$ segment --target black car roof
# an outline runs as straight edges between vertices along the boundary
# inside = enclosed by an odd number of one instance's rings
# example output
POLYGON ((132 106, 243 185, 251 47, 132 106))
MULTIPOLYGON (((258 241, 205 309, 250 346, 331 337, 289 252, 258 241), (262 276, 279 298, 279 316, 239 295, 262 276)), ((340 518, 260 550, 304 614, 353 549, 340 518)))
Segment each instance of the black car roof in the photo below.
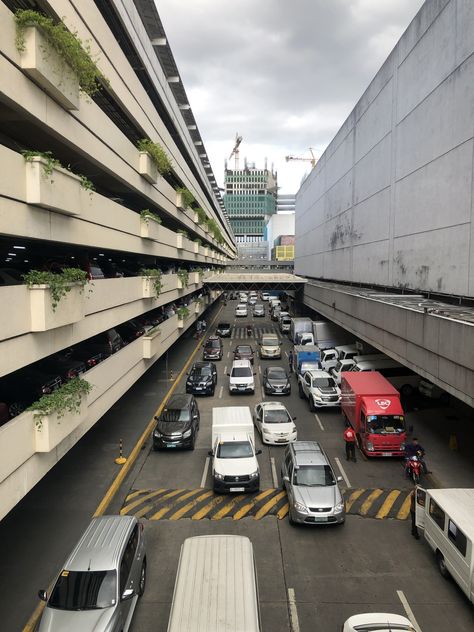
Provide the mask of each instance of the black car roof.
POLYGON ((193 398, 193 395, 187 394, 182 393, 180 394, 176 394, 171 396, 166 405, 164 411, 172 409, 180 409, 188 407, 193 398))
POLYGON ((213 367, 213 363, 211 362, 197 362, 193 364, 192 369, 192 370, 194 369, 207 367, 211 368, 213 367))

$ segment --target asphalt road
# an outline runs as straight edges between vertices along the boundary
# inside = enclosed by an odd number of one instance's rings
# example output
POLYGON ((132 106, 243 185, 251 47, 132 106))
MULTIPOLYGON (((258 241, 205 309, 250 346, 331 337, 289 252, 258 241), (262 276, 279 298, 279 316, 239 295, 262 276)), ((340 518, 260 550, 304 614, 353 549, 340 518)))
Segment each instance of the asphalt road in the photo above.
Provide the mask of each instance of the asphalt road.
MULTIPOLYGON (((388 460, 345 462, 342 416, 338 410, 322 410, 315 415, 309 412, 307 402, 299 398, 294 377, 292 395, 281 399, 297 420, 298 438, 320 440, 332 461, 336 473, 342 475, 350 508, 345 525, 338 527, 290 527, 284 509, 285 499, 277 488, 283 448, 260 445, 261 492, 266 495, 246 512, 238 511, 247 501, 228 496, 216 499, 209 491, 212 483, 206 466, 211 434, 211 411, 214 406, 249 405, 252 409, 261 399, 261 367, 274 361, 255 359, 257 387, 255 396, 229 396, 225 374, 231 367, 233 347, 245 338, 244 324, 252 318, 236 320, 232 338, 224 340, 224 358, 217 363, 219 376, 215 397, 198 398, 202 424, 194 452, 153 452, 149 440, 109 508, 107 513, 126 512, 144 516, 148 543, 148 584, 133 619, 132 632, 166 631, 180 547, 186 537, 202 534, 246 534, 253 543, 258 574, 263 631, 290 631, 289 595, 294 593, 300 632, 337 632, 348 615, 366 611, 385 611, 405 614, 402 598, 409 604, 422 632, 443 632, 456 621, 456 632, 472 631, 474 624, 473 609, 454 582, 441 578, 428 545, 411 537, 405 501, 410 485, 403 477, 400 461, 388 460)), ((197 343, 189 337, 177 343, 168 357, 168 375, 164 359, 156 364, 114 408, 0 524, 0 629, 4 632, 20 631, 37 603, 36 589, 47 586, 85 527, 118 469, 113 462, 120 436, 127 455, 169 388, 169 369, 179 372, 197 343)), ((420 437, 430 437, 429 462, 436 483, 442 484, 447 462, 462 461, 463 483, 474 485, 474 467, 471 461, 449 451, 444 433, 433 434, 433 429, 446 415, 446 410, 413 411, 407 416, 420 437)), ((276 325, 267 318, 253 320, 257 331, 270 330, 276 325)), ((219 319, 233 321, 234 302, 229 302, 219 319)), ((285 339, 281 364, 287 366, 288 343, 285 339)), ((176 392, 185 390, 178 383, 176 392)))

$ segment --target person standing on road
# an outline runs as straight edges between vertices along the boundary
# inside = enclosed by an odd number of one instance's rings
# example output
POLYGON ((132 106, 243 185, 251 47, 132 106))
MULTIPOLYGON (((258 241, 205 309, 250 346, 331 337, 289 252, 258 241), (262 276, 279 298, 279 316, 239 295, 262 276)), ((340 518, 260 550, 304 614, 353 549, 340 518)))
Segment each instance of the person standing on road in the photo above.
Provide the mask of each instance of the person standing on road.
POLYGON ((410 496, 410 505, 411 527, 411 534, 415 539, 419 540, 419 536, 418 529, 416 523, 416 488, 411 491, 410 496))
POLYGON ((351 460, 356 462, 355 444, 356 438, 355 433, 351 426, 348 426, 344 432, 344 436, 346 452, 346 459, 347 461, 351 460))
POLYGON ((294 359, 293 350, 290 350, 289 353, 288 357, 289 369, 290 373, 293 373, 293 367, 294 359))

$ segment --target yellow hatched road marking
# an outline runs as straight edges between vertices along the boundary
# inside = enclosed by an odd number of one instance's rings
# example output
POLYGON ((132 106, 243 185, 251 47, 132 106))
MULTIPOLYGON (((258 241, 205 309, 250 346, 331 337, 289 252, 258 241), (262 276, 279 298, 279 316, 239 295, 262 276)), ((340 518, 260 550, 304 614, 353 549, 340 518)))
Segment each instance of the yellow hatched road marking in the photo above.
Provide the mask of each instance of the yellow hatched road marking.
POLYGON ((408 494, 408 495, 404 501, 397 515, 397 519, 399 519, 403 520, 407 518, 410 511, 410 494, 408 494))
POLYGON ((367 498, 363 503, 360 510, 360 515, 366 515, 370 508, 372 504, 379 496, 383 494, 383 490, 381 489, 376 489, 371 492, 367 498))
POLYGON ((166 491, 166 489, 159 489, 142 496, 137 500, 123 507, 120 511, 120 515, 128 514, 131 510, 140 505, 144 502, 166 491))
POLYGON ((207 515, 219 504, 225 500, 225 496, 215 496, 211 501, 211 502, 206 505, 202 508, 195 514, 191 517, 193 521, 194 520, 200 520, 207 515))
POLYGON ((238 520, 245 516, 256 503, 271 494, 275 491, 272 487, 259 494, 255 497, 248 503, 239 509, 233 517, 234 520, 238 520))
POLYGON ((366 490, 364 489, 354 490, 349 498, 349 499, 346 503, 346 512, 349 512, 353 504, 366 490))
POLYGON ((150 490, 137 490, 133 492, 132 492, 126 496, 125 501, 127 502, 131 500, 141 494, 143 494, 149 491, 150 490))
POLYGON ((258 510, 254 517, 254 519, 258 520, 265 516, 269 510, 277 504, 282 498, 286 496, 286 492, 287 491, 283 490, 268 501, 258 510))
POLYGON ((278 519, 282 519, 288 514, 289 510, 289 504, 287 503, 278 511, 277 516, 278 519))
POLYGON ((211 516, 211 520, 218 520, 224 517, 231 512, 234 507, 242 500, 246 497, 242 494, 236 496, 215 514, 211 516))
POLYGON ((398 490, 392 490, 388 495, 375 517, 377 519, 382 519, 386 517, 389 513, 392 508, 394 503, 400 494, 401 492, 398 490))
MULTIPOLYGON (((164 515, 172 509, 173 503, 166 507, 163 507, 156 513, 149 518, 151 520, 158 520, 164 515)), ((184 489, 178 489, 180 490, 175 490, 163 496, 160 500, 166 500, 172 498, 185 491, 184 489)))
POLYGON ((184 515, 194 507, 201 501, 209 497, 214 495, 213 489, 202 494, 183 507, 181 508, 168 518, 171 520, 177 520, 184 515))

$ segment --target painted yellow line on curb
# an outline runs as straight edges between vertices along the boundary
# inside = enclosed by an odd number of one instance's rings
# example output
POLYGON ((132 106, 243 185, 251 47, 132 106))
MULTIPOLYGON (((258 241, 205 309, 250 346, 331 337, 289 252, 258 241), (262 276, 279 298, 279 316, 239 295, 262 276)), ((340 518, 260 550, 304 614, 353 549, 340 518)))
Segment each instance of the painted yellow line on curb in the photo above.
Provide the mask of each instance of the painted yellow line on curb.
POLYGON ((376 489, 371 492, 367 498, 362 504, 360 511, 360 515, 366 515, 370 508, 371 508, 372 504, 379 496, 383 494, 383 490, 381 489, 376 489))
POLYGON ((265 516, 269 510, 277 504, 282 498, 286 496, 286 492, 287 491, 283 490, 268 501, 258 510, 254 517, 255 520, 258 520, 265 516))
POLYGON ((255 497, 248 503, 238 510, 233 516, 233 520, 238 520, 245 516, 250 510, 258 501, 263 499, 274 492, 274 488, 270 488, 259 494, 255 497))
POLYGON ((123 507, 120 511, 120 515, 124 515, 129 513, 133 508, 140 506, 143 502, 148 500, 166 491, 166 487, 165 489, 159 489, 154 491, 147 494, 142 495, 139 499, 123 507))
POLYGON ((408 495, 402 505, 397 515, 397 519, 404 520, 408 517, 410 510, 410 495, 408 495))
POLYGON ((183 507, 182 507, 172 515, 168 519, 174 521, 179 519, 183 516, 200 502, 214 495, 213 489, 202 494, 183 507))
POLYGON ((215 496, 211 501, 192 516, 192 520, 200 520, 210 513, 215 507, 223 502, 226 496, 221 496, 215 496))
POLYGON ((240 494, 234 497, 230 502, 226 503, 224 507, 218 511, 215 515, 211 516, 211 520, 219 520, 229 514, 232 510, 239 502, 245 498, 245 495, 240 494))
POLYGON ((349 499, 346 503, 346 512, 348 513, 350 510, 353 504, 366 490, 364 489, 354 490, 349 498, 349 499))
POLYGON ((394 503, 401 493, 400 490, 392 490, 388 495, 375 517, 377 519, 382 519, 386 517, 392 508, 394 503))

